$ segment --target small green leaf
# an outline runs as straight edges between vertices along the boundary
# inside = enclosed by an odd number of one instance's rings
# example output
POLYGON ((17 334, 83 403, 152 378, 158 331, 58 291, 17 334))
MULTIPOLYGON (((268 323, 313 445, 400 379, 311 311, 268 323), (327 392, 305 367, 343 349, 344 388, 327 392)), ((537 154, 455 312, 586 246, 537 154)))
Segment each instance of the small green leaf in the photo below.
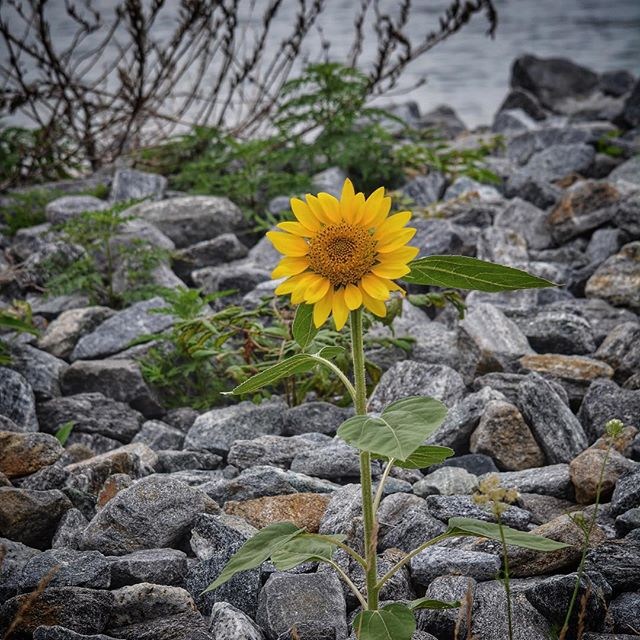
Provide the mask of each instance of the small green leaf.
POLYGON ((305 304, 300 304, 297 308, 292 327, 292 333, 295 340, 303 350, 312 342, 318 331, 313 322, 313 305, 305 304))
MULTIPOLYGON (((280 546, 271 556, 271 560, 279 571, 285 571, 290 569, 309 560, 326 561, 331 560, 334 551, 336 547, 330 540, 322 539, 313 534, 303 533, 280 546)), ((326 536, 341 543, 345 539, 345 535, 326 536)))
MULTIPOLYGON (((494 523, 490 523, 471 518, 450 518, 448 524, 448 535, 475 536, 501 541, 500 526, 494 523)), ((564 543, 552 540, 530 533, 519 531, 503 525, 502 530, 506 544, 538 551, 555 551, 570 546, 564 543)))
POLYGON ((281 546, 304 531, 289 522, 281 522, 267 526, 250 539, 232 556, 217 579, 208 586, 202 593, 216 589, 233 577, 236 573, 258 567, 265 561, 281 546))
POLYGON ((411 456, 426 438, 436 431, 446 416, 447 410, 444 404, 435 399, 415 396, 403 399, 390 404, 379 417, 369 416, 354 416, 343 423, 336 434, 349 444, 361 450, 404 461, 411 456))
POLYGON ((360 612, 354 619, 353 626, 359 640, 411 640, 416 628, 416 623, 413 611, 403 604, 394 603, 377 610, 369 610, 360 612))
POLYGON ((460 601, 447 602, 424 597, 410 602, 408 605, 412 610, 423 609, 441 610, 457 608, 461 606, 460 601))
POLYGON ((337 346, 325 346, 318 351, 316 355, 323 358, 330 360, 334 358, 343 354, 345 350, 343 347, 337 346))
POLYGON ((394 465, 402 468, 411 469, 422 469, 442 462, 455 454, 454 450, 450 448, 436 445, 427 445, 418 447, 406 460, 395 460, 394 465))
POLYGON ((68 439, 75 425, 75 421, 68 421, 59 427, 55 434, 55 438, 56 437, 60 444, 64 446, 68 439))
POLYGON ((231 395, 240 395, 246 393, 250 393, 275 382, 285 377, 311 370, 318 362, 310 354, 297 354, 272 366, 253 376, 233 389, 231 395))
POLYGON ((552 287, 557 285, 547 280, 530 274, 521 270, 465 256, 427 256, 413 261, 409 265, 411 272, 402 279, 408 283, 439 286, 440 287, 495 292, 534 288, 552 287))

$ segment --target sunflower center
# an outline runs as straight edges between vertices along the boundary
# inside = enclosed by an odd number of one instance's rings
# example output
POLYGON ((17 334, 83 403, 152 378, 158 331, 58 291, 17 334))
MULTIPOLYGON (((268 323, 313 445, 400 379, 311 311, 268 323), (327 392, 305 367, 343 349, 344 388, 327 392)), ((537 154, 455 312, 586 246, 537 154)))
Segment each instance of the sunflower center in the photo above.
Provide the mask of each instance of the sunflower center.
POLYGON ((328 279, 334 287, 345 286, 349 284, 357 284, 376 262, 376 242, 371 236, 367 229, 356 225, 342 224, 327 226, 310 241, 308 259, 312 270, 328 279))

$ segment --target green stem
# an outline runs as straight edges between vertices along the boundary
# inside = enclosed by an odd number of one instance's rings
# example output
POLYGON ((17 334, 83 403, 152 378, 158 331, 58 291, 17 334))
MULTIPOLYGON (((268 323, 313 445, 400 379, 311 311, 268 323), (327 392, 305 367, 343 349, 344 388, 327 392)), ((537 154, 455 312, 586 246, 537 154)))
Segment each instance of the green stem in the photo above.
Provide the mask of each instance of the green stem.
POLYGON ((348 378, 337 365, 321 356, 314 354, 311 356, 319 363, 335 373, 344 385, 350 395, 355 406, 357 403, 357 396, 355 387, 353 386, 348 378))
POLYGON ((504 533, 502 520, 498 512, 496 515, 499 528, 503 554, 504 566, 504 581, 506 600, 507 615, 509 640, 513 640, 512 608, 511 603, 511 597, 510 582, 509 569, 508 550, 504 533))
POLYGON ((378 483, 378 487, 376 493, 373 505, 373 509, 374 515, 376 514, 383 496, 384 487, 394 463, 395 459, 391 458, 388 462, 382 475, 378 483))
MULTIPOLYGON (((360 455, 360 468, 364 534, 364 546, 366 562, 367 608, 372 611, 378 608, 377 563, 377 527, 374 516, 373 503, 370 453, 362 451, 360 455)), ((363 336, 362 315, 362 310, 358 309, 351 312, 351 324, 352 356, 354 372, 355 392, 355 410, 358 415, 365 415, 367 401, 363 336)))

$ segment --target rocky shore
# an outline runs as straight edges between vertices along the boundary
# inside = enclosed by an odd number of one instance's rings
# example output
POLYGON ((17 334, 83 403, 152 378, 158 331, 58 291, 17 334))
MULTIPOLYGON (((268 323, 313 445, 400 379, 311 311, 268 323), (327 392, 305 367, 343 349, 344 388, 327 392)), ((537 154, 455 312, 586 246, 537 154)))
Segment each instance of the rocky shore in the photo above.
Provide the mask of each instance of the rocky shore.
MULTIPOLYGON (((469 293, 465 319, 459 320, 453 307, 428 313, 405 302, 395 335, 413 339, 411 353, 387 345, 369 353, 386 370, 372 397, 372 411, 407 395, 432 395, 451 410, 432 442, 454 448, 456 456, 434 470, 394 470, 380 507, 379 562, 383 572, 402 554, 443 531, 450 516, 493 517, 471 499, 481 481, 495 472, 503 486, 517 489, 520 497, 504 514, 505 524, 569 543, 568 548, 548 554, 513 549, 509 556, 516 639, 547 640, 561 627, 574 586, 583 537, 574 519, 591 517, 606 449, 604 425, 615 417, 626 425, 610 454, 603 476, 601 501, 573 623, 586 640, 626 640, 640 635, 640 110, 640 81, 625 71, 598 74, 568 61, 521 57, 514 63, 510 90, 492 125, 471 133, 448 107, 423 115, 414 104, 396 110, 418 127, 436 126, 462 149, 498 133, 504 141, 485 161, 501 182, 491 186, 463 177, 451 181, 437 171, 411 178, 400 192, 428 215, 413 220, 422 254, 463 254, 525 269, 561 284, 559 288, 499 294, 469 293)), ((168 330, 176 319, 152 312, 163 300, 149 299, 120 310, 90 304, 82 295, 43 297, 43 266, 52 255, 74 261, 73 247, 62 243, 50 225, 111 204, 91 197, 69 195, 48 204, 46 223, 0 239, 0 307, 17 298, 29 301, 42 335, 3 334, 12 361, 0 370, 0 637, 46 640, 346 640, 357 603, 330 568, 310 563, 282 573, 269 564, 240 574, 214 592, 201 593, 253 531, 286 519, 312 531, 344 534, 357 541, 360 515, 357 452, 333 436, 349 411, 318 400, 290 408, 278 396, 257 405, 247 401, 199 412, 186 407, 168 410, 141 374, 138 359, 144 347, 131 345, 139 336, 168 330), (64 447, 54 435, 68 422, 75 424, 64 447)), ((264 238, 253 244, 246 220, 236 205, 224 197, 171 194, 163 177, 122 169, 88 179, 109 185, 111 203, 146 197, 117 236, 122 247, 136 238, 171 252, 173 259, 154 268, 154 281, 165 286, 194 285, 209 293, 235 288, 235 301, 249 308, 274 289, 269 274, 279 257, 264 238)), ((415 640, 506 639, 505 589, 497 578, 503 560, 494 544, 453 540, 418 555, 384 588, 382 600, 407 600, 422 596, 462 601, 461 610, 420 611, 415 640)), ((345 175, 337 168, 316 176, 318 190, 337 190, 345 175)), ((362 586, 362 573, 338 552, 337 562, 362 586)), ((78 181, 56 185, 59 190, 78 191, 78 181)), ((127 288, 126 273, 116 283, 127 288)))

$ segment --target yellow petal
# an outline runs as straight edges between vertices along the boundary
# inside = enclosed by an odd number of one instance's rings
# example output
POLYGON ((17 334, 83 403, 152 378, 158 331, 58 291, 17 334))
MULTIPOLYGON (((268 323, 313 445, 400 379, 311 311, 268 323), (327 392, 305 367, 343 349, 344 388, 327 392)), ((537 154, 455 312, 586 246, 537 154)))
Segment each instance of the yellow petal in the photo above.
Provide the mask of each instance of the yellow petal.
POLYGON ((344 291, 344 297, 345 303, 349 310, 354 310, 358 308, 362 305, 362 295, 360 289, 356 286, 352 284, 347 284, 344 291))
POLYGON ((286 232, 297 236, 304 237, 311 237, 315 235, 315 232, 310 230, 299 222, 290 221, 286 221, 278 224, 276 226, 286 232))
POLYGON ((405 228, 380 241, 377 247, 377 250, 379 254, 389 253, 403 246, 412 239, 416 232, 416 228, 405 228))
POLYGON ((320 192, 317 197, 318 200, 326 217, 334 223, 338 224, 341 220, 340 205, 339 201, 333 196, 331 194, 320 192))
POLYGON ((391 292, 392 291, 398 291, 402 293, 403 295, 406 294, 406 291, 396 283, 391 280, 385 278, 381 278, 383 279, 385 284, 391 292))
POLYGON ((391 202, 392 202, 390 197, 384 197, 381 201, 380 205, 375 213, 370 220, 367 220, 366 225, 369 228, 376 228, 383 223, 386 219, 388 215, 391 208, 391 202))
POLYGON ((371 222, 379 211, 384 195, 384 187, 381 187, 376 190, 368 197, 362 210, 362 216, 361 223, 368 228, 371 226, 371 222))
POLYGON ((298 285, 308 274, 300 274, 289 278, 276 287, 275 292, 276 295, 285 295, 291 293, 298 285))
POLYGON ((340 199, 340 212, 343 220, 350 224, 354 223, 356 210, 355 203, 355 191, 352 182, 347 178, 344 183, 343 186, 340 199))
POLYGON ((400 248, 380 255, 378 258, 383 263, 393 262, 400 263, 408 263, 416 257, 419 252, 419 247, 404 246, 400 248))
POLYGON ((318 279, 310 283, 307 287, 304 297, 305 301, 310 304, 313 304, 317 302, 325 296, 331 285, 329 280, 321 276, 317 276, 318 279))
POLYGON ((410 268, 403 263, 391 264, 380 263, 380 264, 374 266, 371 270, 372 273, 383 278, 395 279, 403 276, 410 272, 410 268))
POLYGON ((313 319, 315 327, 318 328, 322 326, 327 319, 332 310, 333 294, 333 289, 331 286, 328 291, 322 299, 315 303, 313 313, 313 319))
POLYGON ((373 298, 380 300, 384 300, 388 299, 390 295, 389 290, 382 279, 370 273, 362 277, 360 286, 364 293, 366 293, 373 298))
POLYGON ((332 220, 326 213, 317 197, 310 194, 306 194, 306 200, 314 216, 323 224, 328 225, 332 224, 332 220))
POLYGON ((297 198, 292 198, 290 202, 292 210, 295 216, 300 223, 311 231, 318 231, 320 227, 320 223, 306 203, 297 198))
POLYGON ((377 228, 373 236, 374 240, 380 240, 398 231, 408 223, 411 218, 411 212, 407 211, 403 212, 397 213, 388 218, 379 226, 377 228))
POLYGON ((352 206, 353 212, 352 214, 353 224, 361 224, 360 220, 361 220, 363 216, 363 212, 365 204, 365 197, 363 193, 360 192, 355 194, 352 206))
POLYGON ((306 255, 309 250, 309 246, 303 238, 286 233, 269 231, 266 235, 278 251, 285 255, 293 257, 300 257, 306 255))
POLYGON ((278 279, 284 276, 293 276, 302 272, 309 267, 309 263, 306 257, 286 257, 281 259, 277 267, 272 271, 271 275, 272 279, 278 279))
POLYGON ((306 272, 297 277, 299 278, 291 292, 291 300, 292 304, 301 304, 305 299, 308 288, 311 284, 317 281, 321 277, 312 272, 306 272))
POLYGON ((334 291, 332 306, 333 317, 336 329, 339 331, 343 328, 347 320, 349 314, 349 310, 344 300, 344 289, 342 288, 334 291))
POLYGON ((387 309, 385 304, 383 301, 373 298, 363 291, 363 303, 366 308, 377 316, 382 317, 386 316, 387 309))

